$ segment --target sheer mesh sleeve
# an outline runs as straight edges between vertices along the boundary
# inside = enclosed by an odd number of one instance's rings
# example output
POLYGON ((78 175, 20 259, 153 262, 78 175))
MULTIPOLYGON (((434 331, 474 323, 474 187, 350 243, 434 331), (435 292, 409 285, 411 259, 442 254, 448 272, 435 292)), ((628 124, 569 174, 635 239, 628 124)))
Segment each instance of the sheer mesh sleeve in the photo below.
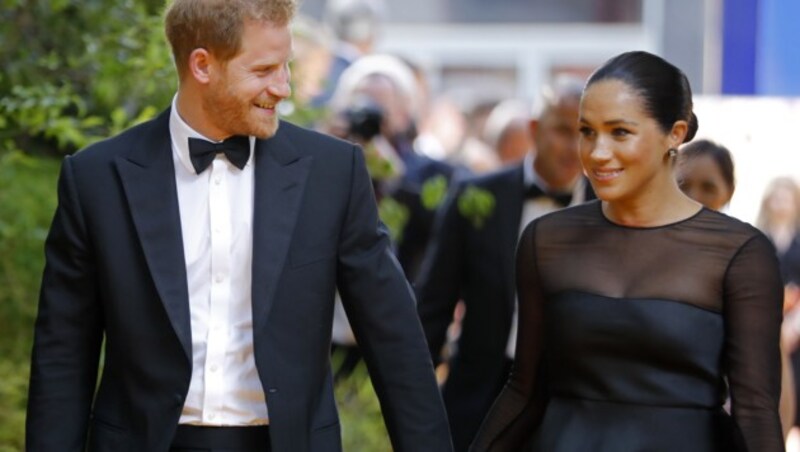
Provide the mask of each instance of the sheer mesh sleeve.
POLYGON ((526 227, 519 243, 517 253, 516 276, 519 304, 519 322, 516 357, 509 380, 493 405, 476 437, 470 450, 475 451, 514 451, 521 450, 534 428, 541 420, 546 401, 543 362, 543 308, 544 298, 540 283, 536 262, 535 239, 536 221, 526 227))
POLYGON ((766 238, 759 234, 745 243, 734 257, 725 275, 724 292, 725 298, 723 312, 726 324, 725 351, 725 362, 731 390, 733 417, 748 451, 770 452, 784 450, 778 411, 781 383, 779 338, 782 315, 782 284, 774 249, 766 238))

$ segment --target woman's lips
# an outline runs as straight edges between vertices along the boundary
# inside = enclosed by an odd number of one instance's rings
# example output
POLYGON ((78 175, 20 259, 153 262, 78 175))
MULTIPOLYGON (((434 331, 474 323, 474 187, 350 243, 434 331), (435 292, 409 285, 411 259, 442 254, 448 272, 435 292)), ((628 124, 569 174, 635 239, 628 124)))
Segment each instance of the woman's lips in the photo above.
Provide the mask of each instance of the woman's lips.
POLYGON ((622 169, 592 169, 592 175, 595 180, 603 182, 611 181, 615 179, 621 175, 623 171, 622 169))

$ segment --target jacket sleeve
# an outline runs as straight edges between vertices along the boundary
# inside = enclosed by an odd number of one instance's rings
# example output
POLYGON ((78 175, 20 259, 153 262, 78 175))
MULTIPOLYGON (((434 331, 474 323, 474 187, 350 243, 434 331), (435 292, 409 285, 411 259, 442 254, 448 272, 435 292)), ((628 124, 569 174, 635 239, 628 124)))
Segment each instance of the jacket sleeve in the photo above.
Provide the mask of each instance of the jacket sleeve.
POLYGON ((31 452, 46 451, 84 451, 92 400, 97 378, 98 361, 102 339, 102 316, 96 293, 96 275, 89 238, 75 185, 72 160, 68 157, 63 163, 58 185, 58 206, 45 246, 45 264, 34 337, 26 425, 26 449, 31 452))
POLYGON ((457 186, 450 190, 446 201, 438 212, 431 243, 423 261, 419 278, 416 283, 417 309, 434 364, 441 363, 441 351, 445 341, 447 330, 453 319, 453 315, 456 304, 461 297, 461 286, 463 275, 463 258, 462 221, 458 211, 457 199, 461 189, 457 186))
POLYGON ((380 401, 384 418, 395 451, 448 451, 452 449, 447 421, 422 330, 416 313, 414 297, 401 269, 391 250, 387 231, 379 221, 374 195, 361 150, 354 147, 350 182, 350 194, 339 243, 337 282, 342 301, 370 373, 374 387, 380 401))

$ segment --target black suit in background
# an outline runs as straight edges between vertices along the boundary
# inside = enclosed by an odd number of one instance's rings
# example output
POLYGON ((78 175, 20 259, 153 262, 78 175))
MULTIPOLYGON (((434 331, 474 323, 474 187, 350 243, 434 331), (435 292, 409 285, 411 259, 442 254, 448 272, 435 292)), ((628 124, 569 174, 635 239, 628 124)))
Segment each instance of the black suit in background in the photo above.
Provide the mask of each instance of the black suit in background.
MULTIPOLYGON (((130 451, 168 451, 191 379, 191 335, 188 293, 167 111, 155 119, 93 146, 64 161, 59 182, 59 204, 45 249, 46 258, 33 353, 26 436, 28 451, 130 451), (105 335, 105 360, 101 381, 95 397, 98 360, 105 335)), ((373 195, 361 152, 351 145, 283 122, 275 137, 256 141, 252 282, 254 359, 268 403, 272 449, 276 451, 341 451, 340 431, 332 388, 329 359, 334 292, 338 287, 371 373, 394 448, 398 450, 450 450, 450 441, 444 414, 414 307, 413 295, 390 251, 388 238, 378 219, 373 195)))
MULTIPOLYGON (((433 360, 439 362, 448 327, 451 323, 456 302, 463 300, 466 307, 456 351, 449 363, 449 374, 442 390, 450 424, 455 450, 462 451, 467 449, 493 402, 507 381, 510 361, 505 354, 510 332, 515 302, 515 256, 525 192, 522 163, 491 174, 463 181, 454 187, 440 211, 433 238, 416 284, 419 313, 433 360), (458 211, 458 198, 469 184, 487 190, 495 197, 495 209, 482 228, 477 227, 458 211)), ((595 197, 587 184, 585 199, 595 197)))
MULTIPOLYGON (((409 216, 408 221, 403 229, 402 238, 396 248, 396 256, 404 270, 408 280, 414 281, 418 275, 426 250, 429 245, 436 215, 436 209, 429 209, 424 206, 422 200, 422 191, 425 184, 437 177, 444 177, 449 183, 458 169, 445 162, 433 159, 417 152, 410 143, 401 143, 399 155, 405 166, 405 171, 396 187, 389 189, 387 195, 392 197, 399 203, 408 209, 409 216)), ((458 170, 462 172, 467 170, 458 170)))

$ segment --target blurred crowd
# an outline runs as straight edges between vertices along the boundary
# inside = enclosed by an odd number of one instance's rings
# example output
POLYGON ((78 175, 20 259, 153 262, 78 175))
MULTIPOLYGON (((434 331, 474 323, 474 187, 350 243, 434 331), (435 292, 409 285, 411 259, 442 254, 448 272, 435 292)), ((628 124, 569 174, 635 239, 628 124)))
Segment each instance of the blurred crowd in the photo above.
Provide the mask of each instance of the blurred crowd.
MULTIPOLYGON (((464 451, 505 381, 513 357, 516 317, 512 267, 516 242, 525 224, 542 214, 594 198, 577 160, 578 106, 584 80, 572 75, 557 76, 541 89, 539 98, 468 101, 450 96, 446 90, 433 90, 424 68, 406 56, 374 53, 385 10, 379 0, 329 0, 322 24, 305 16, 295 22, 294 94, 287 115, 299 108, 322 112, 311 117, 308 126, 358 144, 364 149, 383 220, 392 234, 398 259, 417 294, 419 314, 443 390, 456 449, 464 451)), ((781 414, 789 450, 799 450, 796 386, 800 385, 800 190, 792 176, 774 179, 764 194, 756 226, 774 242, 785 286, 783 339, 784 365, 781 414)), ((734 194, 736 173, 731 152, 719 142, 698 139, 678 150, 675 178, 682 191, 711 210, 725 210, 734 194)), ((359 353, 342 308, 338 306, 333 345, 346 357, 337 374, 342 379, 359 360, 359 353)))

